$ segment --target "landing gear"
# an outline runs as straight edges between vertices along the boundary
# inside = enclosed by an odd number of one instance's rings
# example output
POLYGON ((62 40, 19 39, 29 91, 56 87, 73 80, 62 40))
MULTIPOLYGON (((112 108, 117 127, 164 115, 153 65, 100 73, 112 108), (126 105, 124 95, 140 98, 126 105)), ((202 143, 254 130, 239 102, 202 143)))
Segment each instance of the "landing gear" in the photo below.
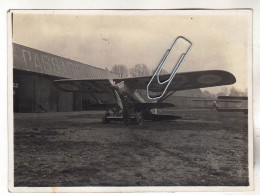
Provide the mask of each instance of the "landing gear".
POLYGON ((111 115, 108 113, 106 113, 102 118, 102 123, 105 124, 110 123, 110 121, 107 117, 111 115))
POLYGON ((111 122, 112 121, 124 121, 124 124, 128 126, 128 125, 132 124, 136 124, 141 125, 144 123, 144 114, 142 111, 138 110, 138 111, 134 109, 134 107, 129 105, 128 108, 126 105, 124 108, 120 113, 120 111, 119 109, 115 110, 115 109, 111 112, 107 111, 105 115, 102 118, 102 122, 103 124, 107 124, 111 122))
POLYGON ((125 125, 129 125, 131 122, 131 114, 130 110, 126 109, 124 109, 123 112, 123 117, 124 123, 125 125))
POLYGON ((137 113, 127 115, 126 114, 123 118, 125 125, 134 124, 132 123, 137 123, 138 125, 142 125, 144 121, 144 118, 142 113, 139 112, 137 113))
POLYGON ((142 125, 144 121, 143 114, 139 112, 135 114, 135 122, 139 124, 140 125, 142 125))

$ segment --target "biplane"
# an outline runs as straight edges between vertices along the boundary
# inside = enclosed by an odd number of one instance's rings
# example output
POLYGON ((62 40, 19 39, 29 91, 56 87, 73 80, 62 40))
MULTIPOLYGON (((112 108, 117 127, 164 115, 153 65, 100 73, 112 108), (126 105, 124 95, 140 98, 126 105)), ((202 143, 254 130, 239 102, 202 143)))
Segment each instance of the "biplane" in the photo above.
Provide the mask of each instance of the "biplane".
POLYGON ((170 74, 160 75, 160 80, 165 84, 158 84, 158 81, 155 79, 150 82, 152 76, 147 76, 130 78, 98 79, 82 79, 78 80, 72 79, 67 79, 57 80, 53 82, 57 87, 67 92, 80 92, 90 94, 96 101, 98 106, 107 111, 103 118, 103 123, 108 123, 111 121, 123 121, 127 124, 134 122, 141 124, 145 121, 172 120, 179 118, 178 116, 162 115, 157 114, 155 110, 158 108, 174 107, 174 104, 163 102, 168 98, 176 91, 219 86, 232 84, 236 82, 235 78, 231 73, 220 70, 210 70, 206 71, 186 72, 176 74, 169 85, 166 92, 160 99, 156 100, 146 99, 141 97, 138 91, 142 90, 146 90, 149 82, 149 90, 153 93, 157 94, 162 92, 168 84, 163 82, 171 76, 170 74), (99 96, 99 94, 105 95, 109 101, 104 102, 99 96))
POLYGON ((208 107, 208 108, 217 110, 219 112, 241 112, 245 114, 248 114, 248 97, 242 96, 218 96, 218 98, 216 99, 193 99, 192 101, 198 102, 202 102, 206 103, 202 106, 198 106, 198 108, 204 108, 208 107))

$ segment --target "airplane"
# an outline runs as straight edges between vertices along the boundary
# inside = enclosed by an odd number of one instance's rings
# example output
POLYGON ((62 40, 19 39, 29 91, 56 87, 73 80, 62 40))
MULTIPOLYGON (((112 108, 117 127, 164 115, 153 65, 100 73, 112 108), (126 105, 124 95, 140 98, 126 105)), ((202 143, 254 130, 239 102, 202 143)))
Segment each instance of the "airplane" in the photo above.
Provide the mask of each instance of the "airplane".
POLYGON ((174 105, 170 103, 165 103, 164 101, 177 91, 193 89, 210 87, 226 85, 230 85, 236 82, 235 78, 231 73, 220 70, 209 70, 205 71, 201 71, 177 73, 170 84, 164 83, 171 75, 170 74, 160 75, 160 81, 165 84, 159 84, 155 78, 150 84, 151 76, 146 76, 129 78, 99 79, 65 79, 53 81, 53 82, 57 87, 66 92, 80 92, 89 94, 95 99, 98 104, 94 104, 107 111, 102 119, 103 123, 108 123, 112 121, 123 121, 127 125, 134 122, 141 125, 145 121, 158 121, 173 120, 181 118, 177 116, 165 115, 160 115, 156 113, 156 109, 159 108, 174 107, 174 105), (166 85, 168 85, 166 93, 157 101, 154 100, 146 101, 136 92, 139 90, 146 90, 149 82, 149 88, 151 92, 156 94, 160 93, 164 90, 166 85), (107 100, 103 102, 99 95, 105 95, 107 100))
MULTIPOLYGON (((218 96, 218 98, 216 99, 194 99, 191 101, 204 102, 211 102, 212 104, 212 109, 216 109, 219 112, 241 112, 245 114, 248 114, 248 97, 242 96, 218 96)), ((204 106, 203 108, 205 108, 204 106)))

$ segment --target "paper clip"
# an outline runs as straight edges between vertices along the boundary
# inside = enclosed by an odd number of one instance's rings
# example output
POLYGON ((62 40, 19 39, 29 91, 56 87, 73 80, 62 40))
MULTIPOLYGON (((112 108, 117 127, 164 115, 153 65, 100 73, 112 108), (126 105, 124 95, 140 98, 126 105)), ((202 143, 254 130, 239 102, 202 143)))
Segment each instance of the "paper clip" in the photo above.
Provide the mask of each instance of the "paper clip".
POLYGON ((158 66, 152 77, 147 85, 147 97, 150 99, 157 99, 163 97, 163 96, 166 92, 166 91, 172 80, 176 74, 178 69, 182 63, 186 56, 189 52, 192 46, 192 44, 189 40, 182 36, 180 36, 176 38, 173 44, 170 49, 166 51, 166 53, 161 61, 158 66), (160 75, 160 73, 166 60, 173 49, 178 39, 182 39, 189 43, 190 45, 187 50, 186 53, 182 53, 170 76, 167 80, 161 82, 159 77, 160 75), (149 87, 155 76, 157 76, 157 80, 159 85, 163 85, 163 84, 167 83, 167 84, 163 91, 161 95, 153 97, 152 98, 149 94, 149 87))

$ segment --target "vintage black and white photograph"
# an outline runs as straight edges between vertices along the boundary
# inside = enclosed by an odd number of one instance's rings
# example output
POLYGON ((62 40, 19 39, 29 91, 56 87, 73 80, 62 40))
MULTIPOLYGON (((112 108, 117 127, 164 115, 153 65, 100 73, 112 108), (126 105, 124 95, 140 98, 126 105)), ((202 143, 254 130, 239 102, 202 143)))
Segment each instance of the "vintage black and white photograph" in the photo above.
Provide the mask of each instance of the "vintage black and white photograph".
POLYGON ((12 128, 9 134, 13 146, 10 153, 10 176, 13 188, 26 187, 52 187, 53 192, 62 187, 184 187, 240 187, 247 190, 252 184, 252 149, 250 143, 252 132, 252 10, 82 10, 78 11, 46 10, 10 10, 11 40, 9 46, 12 87, 12 128))

